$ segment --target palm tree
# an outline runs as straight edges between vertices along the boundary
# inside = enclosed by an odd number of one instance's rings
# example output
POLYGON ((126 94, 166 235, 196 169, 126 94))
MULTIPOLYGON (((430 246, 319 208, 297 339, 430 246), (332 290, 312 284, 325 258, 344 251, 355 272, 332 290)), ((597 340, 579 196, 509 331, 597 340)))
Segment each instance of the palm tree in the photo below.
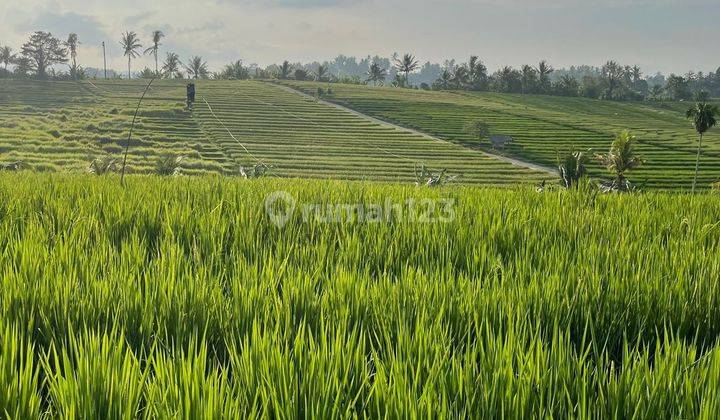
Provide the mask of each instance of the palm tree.
POLYGON ((419 68, 419 63, 413 55, 409 54, 404 54, 402 58, 395 58, 395 67, 398 72, 405 74, 405 84, 409 86, 409 74, 413 72, 419 68))
POLYGON ((197 79, 206 78, 208 77, 207 63, 203 61, 200 56, 193 56, 185 67, 189 78, 197 79))
POLYGON ((587 174, 587 170, 586 166, 590 161, 590 153, 582 152, 573 152, 565 155, 562 161, 558 156, 558 169, 564 186, 569 189, 579 185, 580 180, 587 174))
POLYGON ((74 33, 70 33, 66 41, 65 40, 65 45, 68 49, 72 62, 72 68, 77 70, 77 65, 76 60, 78 47, 80 43, 78 37, 78 35, 74 33))
POLYGON ((539 63, 537 70, 538 78, 540 86, 541 93, 545 93, 549 90, 550 82, 549 75, 554 72, 553 67, 548 64, 545 60, 544 60, 539 63))
POLYGON ((159 47, 162 45, 160 41, 165 36, 163 32, 159 30, 155 30, 152 35, 152 41, 153 45, 145 50, 143 54, 153 54, 155 59, 155 72, 158 73, 158 57, 159 47))
POLYGON ((179 74, 182 63, 179 58, 178 54, 171 52, 167 52, 165 60, 162 67, 163 74, 168 78, 172 78, 179 74))
POLYGON ((328 66, 326 65, 321 65, 323 64, 319 65, 317 70, 316 73, 316 81, 322 82, 327 74, 328 70, 328 66))
POLYGON ((714 127, 717 123, 718 108, 704 101, 700 101, 686 112, 686 117, 692 120, 695 129, 699 136, 697 153, 694 177, 692 187, 692 192, 695 193, 699 170, 699 166, 701 155, 701 151, 703 136, 710 128, 714 127))
POLYGON ((629 131, 625 130, 618 135, 613 142, 607 155, 599 155, 598 157, 601 163, 611 172, 615 173, 615 179, 610 183, 603 186, 606 191, 627 191, 631 188, 626 178, 626 173, 631 170, 639 167, 645 162, 642 158, 635 155, 634 150, 634 143, 635 137, 631 135, 629 131))
POLYGON ((130 32, 125 32, 122 36, 120 43, 123 48, 124 52, 124 56, 127 56, 128 60, 128 79, 132 78, 131 77, 131 60, 140 56, 138 50, 142 47, 136 33, 132 31, 128 31, 130 32))
POLYGON ((367 73, 368 78, 367 81, 372 81, 375 86, 384 84, 384 82, 387 76, 387 70, 382 67, 377 61, 373 61, 370 66, 367 73))
POLYGON ((290 61, 285 60, 280 67, 280 79, 288 79, 291 72, 292 72, 293 66, 288 62, 290 61))
POLYGON ((6 70, 7 70, 8 65, 14 62, 16 57, 16 56, 13 52, 12 48, 8 46, 3 46, 5 47, 0 48, 0 62, 4 64, 5 71, 6 70))

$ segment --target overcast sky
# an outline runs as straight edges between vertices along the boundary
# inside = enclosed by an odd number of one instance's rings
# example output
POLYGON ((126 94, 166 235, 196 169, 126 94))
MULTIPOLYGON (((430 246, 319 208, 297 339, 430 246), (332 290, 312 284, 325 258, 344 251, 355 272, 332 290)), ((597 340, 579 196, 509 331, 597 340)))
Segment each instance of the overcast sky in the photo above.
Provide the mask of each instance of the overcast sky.
MULTIPOLYGON (((162 51, 176 51, 183 58, 196 54, 203 56, 214 68, 236 59, 264 65, 284 61, 309 61, 330 59, 339 54, 361 56, 374 55, 389 56, 394 52, 412 52, 422 61, 440 62, 449 58, 464 59, 471 54, 479 54, 491 70, 506 65, 518 65, 546 59, 557 68, 578 64, 599 65, 611 58, 626 64, 638 64, 647 72, 685 72, 691 69, 708 71, 720 68, 720 5, 717 0, 141 0, 0 0, 0 44, 8 44, 17 49, 32 30, 48 30, 62 38, 75 31, 83 44, 78 61, 85 66, 102 65, 101 40, 108 44, 109 67, 122 69, 125 64, 117 41, 124 30, 137 31, 144 45, 149 44, 151 32, 158 28, 167 34, 162 51)), ((151 63, 147 58, 135 67, 151 63)))

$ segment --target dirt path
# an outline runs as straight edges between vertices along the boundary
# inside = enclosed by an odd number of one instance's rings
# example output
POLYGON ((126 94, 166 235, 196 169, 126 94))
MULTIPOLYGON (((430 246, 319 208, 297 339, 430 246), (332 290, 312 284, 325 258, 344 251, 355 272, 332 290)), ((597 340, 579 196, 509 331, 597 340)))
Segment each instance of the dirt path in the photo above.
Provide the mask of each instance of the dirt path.
MULTIPOLYGON (((323 104, 343 111, 377 124, 393 128, 397 130, 408 132, 425 138, 433 141, 452 144, 459 147, 463 146, 417 130, 405 127, 376 118, 347 107, 336 103, 320 99, 299 90, 287 86, 274 83, 269 83, 271 85, 289 92, 294 93, 313 100, 323 104)), ((471 148, 471 150, 478 152, 488 157, 517 166, 542 172, 557 176, 557 170, 553 168, 489 152, 475 148, 471 148)))

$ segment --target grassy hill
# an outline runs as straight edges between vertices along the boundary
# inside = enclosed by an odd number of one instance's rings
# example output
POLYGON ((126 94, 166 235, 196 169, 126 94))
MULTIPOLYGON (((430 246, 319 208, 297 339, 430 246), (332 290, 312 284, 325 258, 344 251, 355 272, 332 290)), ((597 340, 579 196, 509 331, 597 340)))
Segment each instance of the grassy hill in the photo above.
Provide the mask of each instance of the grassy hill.
MULTIPOLYGON (((374 116, 433 134, 465 146, 487 148, 462 131, 468 121, 481 120, 489 124, 494 133, 514 136, 515 142, 505 151, 510 155, 551 166, 557 163, 557 153, 592 148, 595 152, 604 153, 615 135, 625 129, 630 129, 639 139, 638 152, 646 158, 646 165, 630 177, 634 182, 652 188, 687 188, 691 185, 696 153, 696 134, 684 116, 689 103, 621 103, 580 98, 566 98, 549 96, 459 92, 436 92, 389 88, 332 84, 332 93, 324 98, 374 116)), ((700 184, 705 187, 720 180, 720 129, 715 129, 706 135, 704 156, 702 161, 700 184)), ((284 83, 310 93, 315 93, 318 87, 327 88, 327 84, 288 81, 284 83)), ((592 174, 605 176, 603 170, 596 166, 592 174)))
POLYGON ((132 175, 124 189, 115 177, 22 174, 0 174, 0 411, 13 418, 38 418, 42 412, 65 418, 207 418, 715 418, 720 406, 720 304, 719 300, 720 202, 716 196, 655 193, 619 196, 580 192, 464 187, 429 189, 406 185, 275 179, 242 182, 214 177, 164 179, 132 175), (280 230, 265 213, 265 195, 276 190, 288 191, 299 204, 396 203, 454 200, 455 217, 445 222, 428 223, 397 217, 381 223, 357 221, 326 223, 305 218, 299 207, 280 230))
MULTIPOLYGON (((184 172, 194 174, 210 172, 221 173, 237 173, 239 165, 250 166, 260 161, 273 166, 272 174, 282 177, 300 177, 413 181, 415 167, 422 164, 437 170, 445 169, 469 183, 500 184, 534 183, 547 175, 496 160, 475 151, 450 143, 431 141, 424 137, 386 127, 261 82, 202 81, 197 83, 198 101, 193 113, 184 109, 185 86, 183 82, 161 81, 155 83, 142 106, 130 149, 129 164, 133 172, 150 172, 158 156, 172 153, 185 156, 184 172)), ((85 171, 91 158, 108 154, 121 157, 137 100, 144 87, 143 81, 105 81, 65 82, 5 81, 0 81, 0 162, 21 160, 36 170, 67 171, 85 171)))

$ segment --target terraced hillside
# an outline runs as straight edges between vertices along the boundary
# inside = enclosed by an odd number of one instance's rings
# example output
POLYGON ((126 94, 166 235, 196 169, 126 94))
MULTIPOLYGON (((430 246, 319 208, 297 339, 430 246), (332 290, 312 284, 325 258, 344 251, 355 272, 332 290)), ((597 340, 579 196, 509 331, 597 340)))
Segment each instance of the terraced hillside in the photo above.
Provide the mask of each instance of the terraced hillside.
MULTIPOLYGON (((128 131, 137 102, 144 85, 137 82, 74 82, 8 81, 0 81, 0 162, 22 161, 30 169, 48 171, 86 171, 91 159, 109 154, 120 158, 127 140, 128 131)), ((146 98, 142 108, 131 144, 128 162, 133 171, 145 172, 151 170, 157 156, 171 153, 185 156, 184 169, 188 174, 221 170, 222 163, 206 157, 205 153, 212 153, 212 145, 205 141, 205 137, 182 102, 185 88, 177 83, 162 82, 155 85, 146 98)))
MULTIPOLYGON (((637 183, 656 188, 687 188, 691 185, 696 153, 696 135, 683 114, 689 103, 652 104, 644 103, 619 103, 579 98, 567 98, 532 95, 513 95, 486 93, 435 92, 347 85, 332 85, 332 93, 324 98, 373 116, 427 132, 469 147, 488 148, 463 132, 464 125, 469 121, 479 119, 488 123, 495 134, 511 135, 516 140, 505 152, 510 155, 546 165, 555 165, 558 152, 591 148, 596 152, 605 152, 615 134, 624 129, 629 129, 639 138, 638 150, 646 159, 646 166, 630 177, 637 183)), ((706 136, 704 157, 702 161, 700 184, 706 187, 713 182, 720 180, 720 129, 715 129, 706 136)), ((327 85, 308 82, 284 82, 290 86, 312 93, 327 85)), ((597 165, 592 172, 597 175, 605 173, 597 165)))
POLYGON ((417 164, 424 164, 435 170, 445 169, 467 182, 496 184, 515 183, 524 179, 537 180, 541 174, 489 158, 475 151, 446 142, 433 141, 421 136, 377 124, 268 84, 257 82, 237 82, 233 84, 206 82, 199 85, 201 95, 195 112, 202 127, 226 154, 240 164, 249 165, 256 159, 274 167, 281 176, 411 181, 417 164))
MULTIPOLYGON (((150 172, 158 156, 171 153, 186 156, 183 171, 190 174, 208 172, 237 173, 238 167, 263 162, 273 167, 272 173, 277 176, 410 181, 414 179, 414 168, 422 163, 433 169, 444 169, 468 183, 507 184, 538 181, 544 174, 496 160, 475 151, 446 142, 433 141, 421 136, 375 123, 262 82, 233 82, 204 81, 197 83, 198 101, 192 113, 184 109, 184 82, 158 81, 151 89, 141 109, 130 149, 129 164, 134 172, 150 172)), ((0 85, 0 162, 22 161, 32 169, 56 171, 84 171, 92 158, 109 154, 120 158, 138 98, 144 87, 143 81, 38 82, 34 81, 2 81, 0 85)))

